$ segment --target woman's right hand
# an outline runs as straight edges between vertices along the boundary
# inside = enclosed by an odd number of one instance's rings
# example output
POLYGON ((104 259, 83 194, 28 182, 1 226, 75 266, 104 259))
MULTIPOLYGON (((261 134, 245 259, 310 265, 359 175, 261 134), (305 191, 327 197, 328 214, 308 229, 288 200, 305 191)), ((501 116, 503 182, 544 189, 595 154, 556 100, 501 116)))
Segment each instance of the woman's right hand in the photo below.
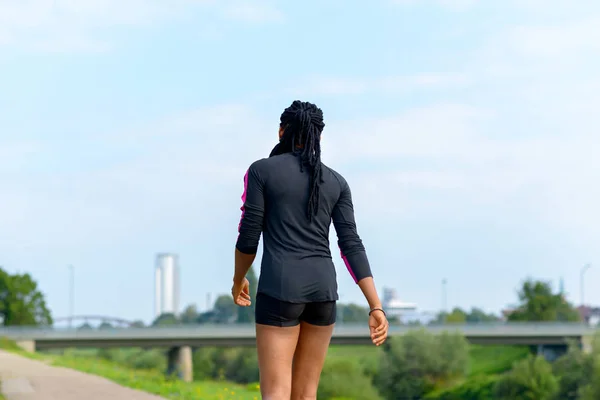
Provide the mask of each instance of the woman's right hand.
POLYGON ((369 318, 369 325, 371 338, 373 342, 376 346, 380 346, 384 343, 387 338, 388 334, 389 323, 383 311, 379 310, 373 310, 369 318))

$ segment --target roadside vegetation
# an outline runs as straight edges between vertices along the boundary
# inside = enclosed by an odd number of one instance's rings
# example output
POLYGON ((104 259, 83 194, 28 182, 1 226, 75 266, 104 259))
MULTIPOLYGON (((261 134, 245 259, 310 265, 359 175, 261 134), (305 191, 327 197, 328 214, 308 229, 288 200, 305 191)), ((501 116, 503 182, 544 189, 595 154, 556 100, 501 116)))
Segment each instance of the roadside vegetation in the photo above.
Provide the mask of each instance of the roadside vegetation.
MULTIPOLYGON (((537 355, 529 347, 507 346, 472 346, 458 333, 431 334, 423 327, 415 326, 403 336, 391 337, 382 349, 371 346, 331 346, 319 387, 319 400, 398 400, 402 399, 459 400, 600 400, 600 338, 594 339, 591 353, 584 354, 577 343, 573 343, 567 352, 552 363, 537 355)), ((193 353, 194 383, 187 383, 165 376, 166 358, 164 350, 156 349, 67 350, 32 354, 26 354, 9 340, 0 339, 0 347, 32 358, 41 359, 48 363, 102 376, 125 386, 160 395, 168 399, 239 400, 260 399, 258 367, 254 348, 200 348, 193 353)), ((52 316, 36 283, 29 274, 11 275, 0 269, 0 322, 6 326, 52 326, 52 316)), ((525 280, 519 292, 518 300, 507 320, 514 322, 578 321, 580 316, 560 293, 555 293, 548 282, 525 280)), ((150 326, 197 324, 236 324, 253 322, 253 311, 250 307, 242 309, 235 306, 228 295, 217 297, 212 310, 198 314, 194 305, 188 306, 181 315, 160 315, 150 326)), ((488 314, 477 308, 467 311, 456 308, 449 313, 440 313, 433 324, 503 322, 496 316, 488 314)), ((367 310, 357 305, 339 304, 339 321, 343 323, 366 323, 367 310)), ((78 329, 117 329, 105 323, 98 327, 83 325, 78 329)), ((249 276, 252 293, 256 288, 256 277, 252 271, 249 276)), ((135 326, 143 329, 144 323, 138 322, 135 326)))

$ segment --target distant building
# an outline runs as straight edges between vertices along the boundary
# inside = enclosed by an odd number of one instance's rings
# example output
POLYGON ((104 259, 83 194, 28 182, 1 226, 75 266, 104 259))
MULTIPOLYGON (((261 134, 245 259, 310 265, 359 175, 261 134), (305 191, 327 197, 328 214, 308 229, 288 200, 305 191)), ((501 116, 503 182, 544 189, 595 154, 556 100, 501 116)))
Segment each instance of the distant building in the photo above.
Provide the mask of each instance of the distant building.
POLYGON ((514 308, 508 308, 510 309, 505 309, 501 311, 501 318, 499 318, 503 321, 507 321, 509 317, 515 310, 514 308))
POLYGON ((600 307, 580 306, 576 308, 580 316, 581 320, 588 324, 592 326, 597 326, 600 322, 600 307))
POLYGON ((156 256, 155 273, 155 317, 168 313, 177 315, 179 312, 180 288, 179 277, 179 261, 177 255, 168 253, 161 253, 156 256))
POLYGON ((414 303, 402 302, 398 297, 395 289, 391 288, 383 288, 383 307, 387 315, 391 317, 397 317, 400 321, 404 317, 416 317, 417 305, 414 303))

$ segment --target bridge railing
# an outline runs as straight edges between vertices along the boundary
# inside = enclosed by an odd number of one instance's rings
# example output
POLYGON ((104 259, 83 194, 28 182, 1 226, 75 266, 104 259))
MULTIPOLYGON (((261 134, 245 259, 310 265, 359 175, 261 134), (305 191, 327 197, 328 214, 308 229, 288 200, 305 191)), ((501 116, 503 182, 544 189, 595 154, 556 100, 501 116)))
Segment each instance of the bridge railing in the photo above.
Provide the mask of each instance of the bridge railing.
MULTIPOLYGON (((204 324, 202 325, 182 325, 147 327, 136 327, 83 329, 56 327, 8 327, 0 328, 0 337, 7 337, 14 340, 32 340, 53 339, 64 340, 82 338, 116 338, 205 337, 247 337, 254 336, 255 329, 253 324, 228 324, 212 325, 204 324)), ((390 327, 390 335, 400 335, 412 330, 422 329, 434 333, 440 333, 445 331, 456 332, 472 337, 513 336, 555 336, 574 337, 592 334, 599 329, 582 323, 536 322, 512 322, 508 323, 478 323, 431 325, 419 326, 395 325, 390 327)), ((364 323, 359 324, 346 324, 335 326, 334 337, 351 337, 368 335, 368 326, 364 323)))

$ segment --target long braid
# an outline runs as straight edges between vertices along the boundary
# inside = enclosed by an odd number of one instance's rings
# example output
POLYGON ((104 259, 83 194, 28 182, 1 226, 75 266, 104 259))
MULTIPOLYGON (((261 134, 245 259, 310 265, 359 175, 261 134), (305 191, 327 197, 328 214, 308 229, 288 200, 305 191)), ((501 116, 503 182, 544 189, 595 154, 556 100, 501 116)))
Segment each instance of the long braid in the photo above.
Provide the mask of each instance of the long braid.
POLYGON ((307 215, 310 221, 319 211, 320 187, 322 180, 320 137, 324 126, 322 110, 312 103, 306 102, 296 101, 282 113, 280 120, 281 125, 285 130, 279 142, 272 151, 270 156, 277 155, 290 152, 300 156, 300 168, 302 172, 306 166, 310 169, 310 190, 307 211, 307 215))

